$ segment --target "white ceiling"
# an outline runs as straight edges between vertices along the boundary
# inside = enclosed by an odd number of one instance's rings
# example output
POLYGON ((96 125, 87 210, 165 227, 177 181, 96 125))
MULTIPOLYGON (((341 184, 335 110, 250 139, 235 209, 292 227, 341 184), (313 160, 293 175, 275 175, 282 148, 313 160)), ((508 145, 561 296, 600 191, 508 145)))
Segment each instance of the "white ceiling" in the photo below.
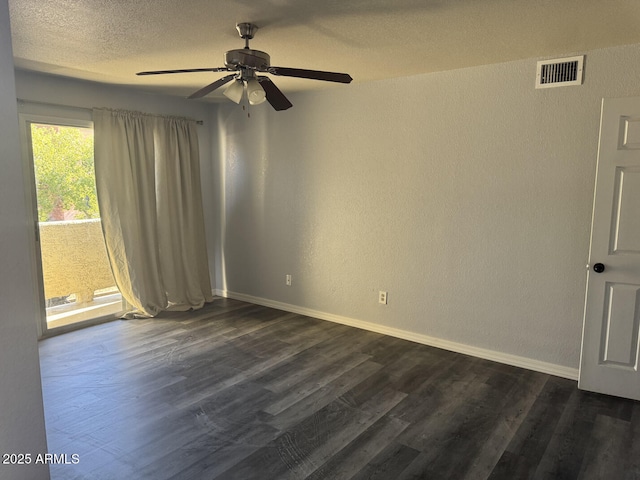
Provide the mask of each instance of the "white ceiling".
MULTIPOLYGON (((224 66, 223 52, 245 46, 234 27, 237 22, 253 22, 260 27, 250 47, 270 53, 272 65, 350 73, 355 83, 536 57, 549 57, 620 45, 640 43, 640 0, 233 0, 9 0, 15 63, 18 68, 82 79, 141 88, 147 91, 186 96, 225 74, 220 72, 137 77, 137 71, 224 66)), ((315 88, 349 88, 324 82, 275 77, 275 81, 283 92, 315 88)), ((222 98, 220 92, 214 92, 207 100, 222 98)))

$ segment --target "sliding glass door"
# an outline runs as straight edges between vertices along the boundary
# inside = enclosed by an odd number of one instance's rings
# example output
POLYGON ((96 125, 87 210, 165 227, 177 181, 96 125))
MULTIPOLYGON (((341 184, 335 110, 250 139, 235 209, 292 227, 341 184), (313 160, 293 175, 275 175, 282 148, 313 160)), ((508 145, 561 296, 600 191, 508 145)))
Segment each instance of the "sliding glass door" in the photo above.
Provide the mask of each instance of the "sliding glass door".
POLYGON ((37 221, 35 233, 44 316, 42 328, 43 334, 72 329, 82 325, 114 318, 123 310, 122 298, 115 284, 105 248, 97 201, 93 163, 93 131, 91 122, 43 120, 25 116, 23 129, 26 137, 28 157, 34 188, 34 215, 37 221))

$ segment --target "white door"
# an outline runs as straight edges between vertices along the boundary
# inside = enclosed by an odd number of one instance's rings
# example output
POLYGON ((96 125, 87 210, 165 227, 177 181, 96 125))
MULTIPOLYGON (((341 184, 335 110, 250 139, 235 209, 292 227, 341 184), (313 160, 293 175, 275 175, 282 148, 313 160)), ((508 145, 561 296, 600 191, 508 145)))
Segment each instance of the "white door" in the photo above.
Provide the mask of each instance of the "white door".
POLYGON ((640 317, 640 98, 604 99, 602 107, 598 159, 591 238, 579 381, 580 389, 640 400, 639 343, 640 317))

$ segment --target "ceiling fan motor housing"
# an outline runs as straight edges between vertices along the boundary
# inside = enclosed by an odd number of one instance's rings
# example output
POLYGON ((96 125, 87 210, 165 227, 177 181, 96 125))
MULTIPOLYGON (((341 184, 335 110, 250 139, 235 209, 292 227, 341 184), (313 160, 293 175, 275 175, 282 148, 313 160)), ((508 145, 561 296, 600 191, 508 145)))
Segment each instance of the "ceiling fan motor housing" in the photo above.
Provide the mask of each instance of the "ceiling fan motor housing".
POLYGON ((238 49, 227 51, 225 54, 225 65, 230 68, 234 68, 238 66, 253 69, 260 71, 266 71, 270 66, 270 56, 266 53, 261 51, 245 48, 243 49, 238 49))

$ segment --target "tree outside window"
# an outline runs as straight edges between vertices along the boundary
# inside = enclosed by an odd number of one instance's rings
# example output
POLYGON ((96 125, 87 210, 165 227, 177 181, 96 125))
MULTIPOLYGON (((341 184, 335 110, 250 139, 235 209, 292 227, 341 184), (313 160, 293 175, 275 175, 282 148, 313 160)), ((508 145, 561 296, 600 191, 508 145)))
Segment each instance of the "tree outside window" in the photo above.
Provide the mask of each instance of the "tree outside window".
POLYGON ((31 127, 32 143, 37 192, 38 218, 39 222, 99 218, 99 214, 94 175, 93 144, 93 131, 89 128, 40 124, 33 123, 31 127))

